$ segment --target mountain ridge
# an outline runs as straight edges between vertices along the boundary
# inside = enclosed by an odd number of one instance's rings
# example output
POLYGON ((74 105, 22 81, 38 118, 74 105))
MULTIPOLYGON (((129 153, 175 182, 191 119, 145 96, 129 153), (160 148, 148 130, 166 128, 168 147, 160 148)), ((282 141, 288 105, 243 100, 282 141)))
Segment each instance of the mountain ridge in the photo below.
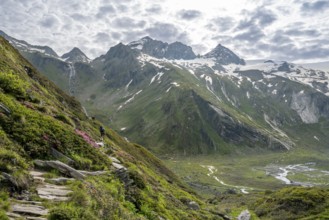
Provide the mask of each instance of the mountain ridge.
MULTIPOLYGON (((319 123, 321 117, 327 118, 325 111, 327 104, 327 98, 317 92, 327 95, 328 88, 326 83, 329 79, 326 72, 306 69, 300 66, 284 62, 257 62, 250 64, 246 64, 230 50, 220 45, 211 53, 206 56, 197 57, 192 60, 157 58, 135 49, 141 42, 136 42, 129 45, 119 44, 109 49, 107 53, 95 59, 89 64, 74 64, 75 76, 69 73, 68 68, 70 64, 53 62, 53 66, 67 69, 67 84, 63 84, 65 76, 56 82, 65 90, 73 94, 81 101, 88 111, 108 124, 115 127, 118 132, 132 140, 142 144, 159 154, 165 154, 170 152, 176 154, 207 154, 215 152, 222 153, 289 150, 297 145, 300 133, 296 136, 291 130, 291 125, 319 123), (188 149, 182 145, 184 141, 190 143, 188 149), (194 92, 200 99, 191 98, 194 92), (241 131, 240 135, 233 135, 236 130, 241 131), (226 59, 221 61, 218 57, 222 56, 226 59), (197 103, 210 103, 202 106, 197 103)), ((60 71, 54 71, 48 78, 60 77, 60 71)), ((150 38, 141 38, 156 44, 164 45, 150 38)), ((45 73, 48 67, 35 62, 36 66, 42 67, 45 73)), ((324 146, 326 142, 324 133, 320 146, 324 146)), ((311 139, 317 135, 310 132, 311 139)))

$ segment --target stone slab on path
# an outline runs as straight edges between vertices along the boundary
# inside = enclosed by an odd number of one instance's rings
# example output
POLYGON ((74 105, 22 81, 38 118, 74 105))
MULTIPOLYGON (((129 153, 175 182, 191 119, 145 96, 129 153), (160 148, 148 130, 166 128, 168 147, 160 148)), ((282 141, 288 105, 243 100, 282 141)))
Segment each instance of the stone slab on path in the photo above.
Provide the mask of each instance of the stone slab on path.
POLYGON ((56 201, 66 201, 70 199, 68 198, 70 197, 66 196, 74 191, 68 190, 68 188, 64 186, 60 186, 51 184, 45 184, 45 185, 37 187, 37 192, 40 198, 56 201))
POLYGON ((12 206, 12 210, 14 213, 23 214, 28 214, 36 216, 43 216, 48 214, 48 210, 45 207, 37 205, 23 204, 15 204, 13 205, 12 206))

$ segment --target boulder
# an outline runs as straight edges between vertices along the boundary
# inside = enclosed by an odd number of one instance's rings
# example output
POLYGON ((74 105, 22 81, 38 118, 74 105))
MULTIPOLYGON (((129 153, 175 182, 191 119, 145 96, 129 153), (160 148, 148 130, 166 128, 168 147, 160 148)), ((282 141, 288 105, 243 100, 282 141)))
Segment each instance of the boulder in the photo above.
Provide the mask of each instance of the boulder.
POLYGON ((197 202, 193 201, 190 201, 187 205, 189 209, 195 210, 199 210, 200 208, 197 202))
POLYGON ((121 164, 121 162, 116 158, 111 156, 107 156, 109 157, 110 160, 111 158, 111 161, 117 163, 117 164, 121 164))
POLYGON ((62 173, 69 176, 73 177, 73 178, 81 180, 85 178, 85 175, 80 172, 77 170, 59 161, 49 161, 35 160, 34 162, 37 166, 47 168, 52 168, 56 169, 62 173))
POLYGON ((245 210, 241 212, 237 219, 238 220, 250 220, 251 219, 251 215, 249 211, 247 210, 245 210))

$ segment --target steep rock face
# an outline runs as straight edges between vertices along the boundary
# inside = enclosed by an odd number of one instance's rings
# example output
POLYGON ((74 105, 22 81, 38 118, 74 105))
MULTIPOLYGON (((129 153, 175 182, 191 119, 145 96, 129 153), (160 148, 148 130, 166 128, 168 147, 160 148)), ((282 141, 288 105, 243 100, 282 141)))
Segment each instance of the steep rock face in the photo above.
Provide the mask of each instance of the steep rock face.
POLYGON ((291 68, 295 67, 294 66, 286 62, 284 62, 278 67, 278 71, 287 72, 288 73, 292 71, 291 68))
POLYGON ((78 62, 87 63, 91 60, 78 48, 74 47, 70 52, 66 53, 61 56, 62 59, 65 59, 66 62, 78 62))
POLYGON ((102 75, 108 86, 117 88, 128 84, 132 80, 133 85, 138 83, 142 81, 149 73, 148 66, 143 68, 141 67, 137 58, 139 52, 132 49, 130 47, 120 43, 112 48, 104 55, 94 60, 93 64, 97 70, 99 70, 102 75))
POLYGON ((321 94, 319 93, 311 93, 311 94, 303 92, 295 93, 295 91, 292 95, 292 97, 290 105, 292 109, 296 111, 304 123, 310 124, 319 122, 319 118, 322 117, 329 118, 329 102, 327 98, 321 94))
POLYGON ((249 126, 237 121, 228 114, 220 109, 206 102, 200 97, 196 96, 196 98, 204 117, 220 137, 224 139, 226 142, 231 143, 235 145, 243 145, 247 146, 251 148, 266 148, 272 150, 288 150, 292 147, 290 143, 286 143, 266 134, 263 133, 249 126))
POLYGON ((160 41, 154 40, 149 37, 145 37, 141 39, 142 40, 131 42, 129 45, 131 48, 139 50, 144 53, 157 58, 178 59, 183 59, 185 60, 194 59, 196 56, 193 51, 192 48, 179 42, 175 42, 170 44, 160 41))
POLYGON ((245 61, 237 56, 237 55, 227 48, 219 44, 218 46, 209 52, 204 55, 203 57, 208 58, 215 58, 218 63, 225 65, 232 64, 236 64, 245 65, 245 61))

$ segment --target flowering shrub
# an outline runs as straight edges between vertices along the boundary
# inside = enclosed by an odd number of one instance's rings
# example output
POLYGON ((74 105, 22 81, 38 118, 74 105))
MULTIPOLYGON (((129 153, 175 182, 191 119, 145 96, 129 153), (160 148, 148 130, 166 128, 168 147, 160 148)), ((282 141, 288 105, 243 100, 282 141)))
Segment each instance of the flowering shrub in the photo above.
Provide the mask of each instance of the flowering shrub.
POLYGON ((76 129, 75 128, 75 132, 80 136, 88 143, 94 147, 96 148, 99 147, 96 143, 86 132, 76 129))

